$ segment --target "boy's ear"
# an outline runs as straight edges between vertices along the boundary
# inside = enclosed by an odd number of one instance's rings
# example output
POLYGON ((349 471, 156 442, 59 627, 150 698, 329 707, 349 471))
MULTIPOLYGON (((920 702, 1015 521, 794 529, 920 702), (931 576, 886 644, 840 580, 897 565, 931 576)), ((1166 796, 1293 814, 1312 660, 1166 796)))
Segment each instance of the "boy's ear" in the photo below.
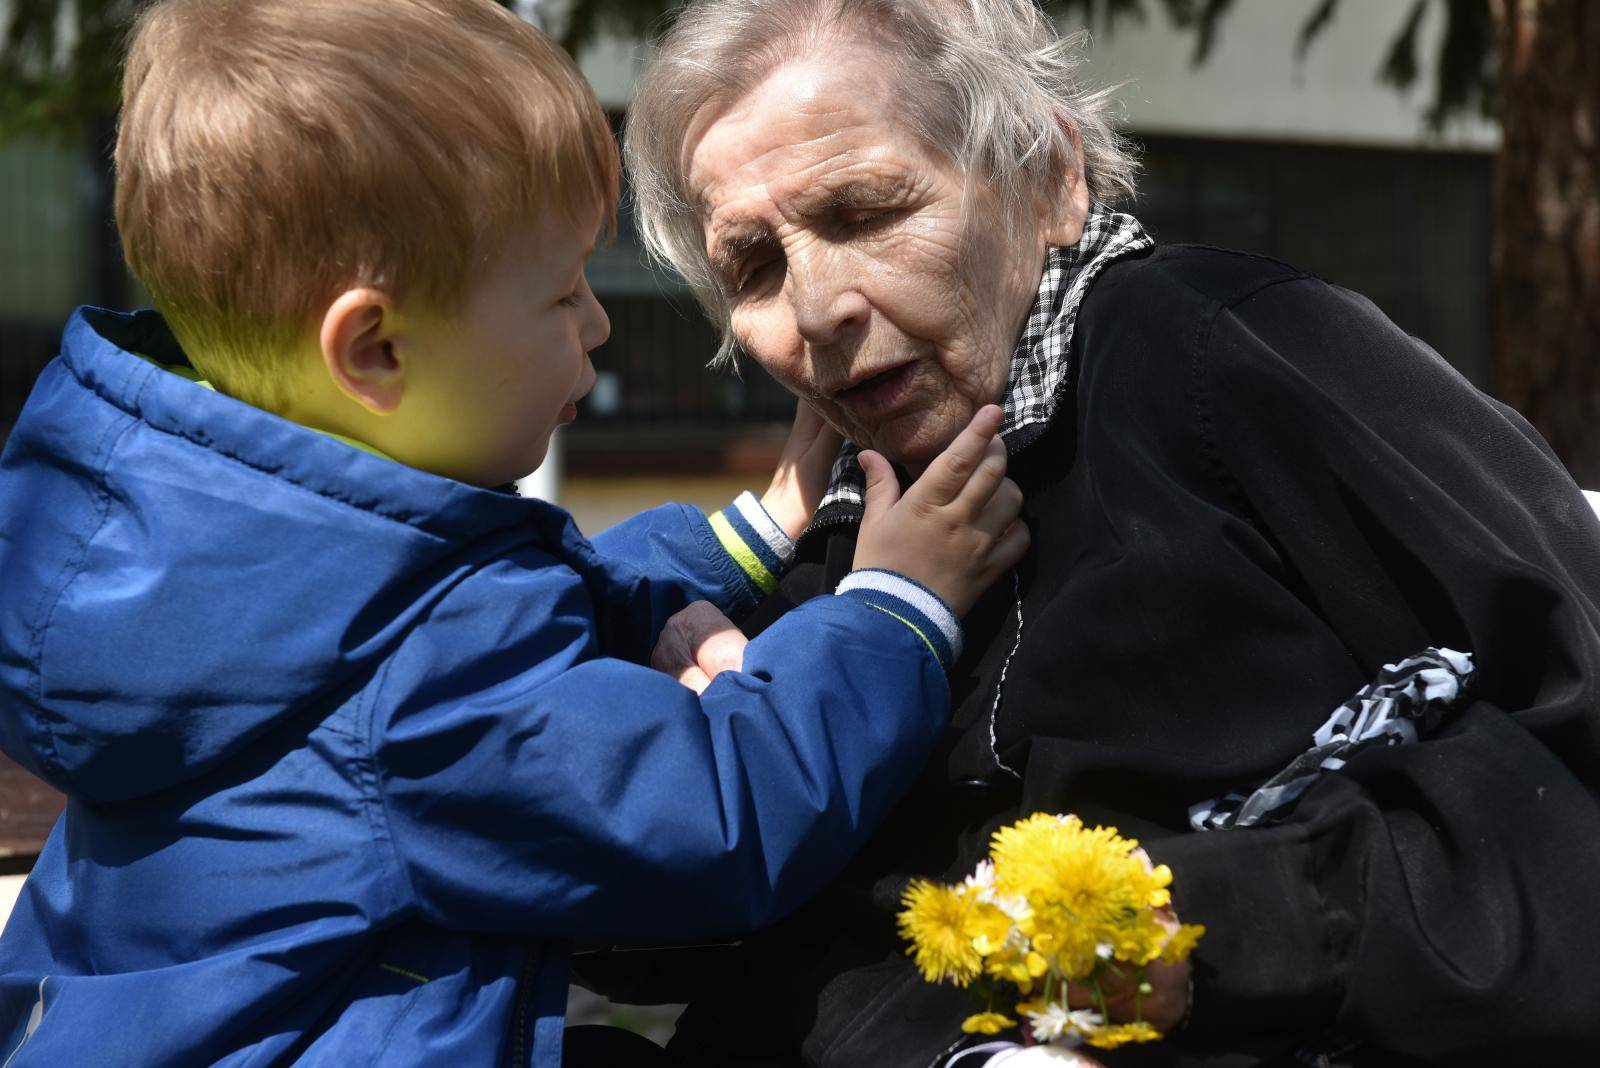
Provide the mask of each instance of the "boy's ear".
POLYGON ((397 354, 395 335, 398 321, 393 304, 386 293, 373 288, 365 287, 345 291, 332 302, 324 316, 320 333, 321 353, 324 365, 336 386, 347 396, 374 414, 385 415, 397 410, 404 392, 405 367, 397 354))

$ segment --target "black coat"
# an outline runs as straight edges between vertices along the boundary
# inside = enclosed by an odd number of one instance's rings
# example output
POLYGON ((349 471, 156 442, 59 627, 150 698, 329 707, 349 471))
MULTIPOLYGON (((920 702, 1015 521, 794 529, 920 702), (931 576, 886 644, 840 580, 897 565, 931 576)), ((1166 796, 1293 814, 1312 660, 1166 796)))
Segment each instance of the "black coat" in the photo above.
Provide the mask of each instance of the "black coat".
MULTIPOLYGON (((954 722, 920 784, 832 891, 715 963, 714 980, 684 1014, 673 1048, 697 1064, 933 1065, 959 1041, 965 996, 918 980, 894 931, 898 893, 910 873, 953 879, 970 871, 995 826, 1033 811, 1072 812, 1137 837, 1174 872, 1178 916, 1210 928, 1196 953, 1193 1019, 1172 1041, 1105 1056, 1107 1063, 1259 1065, 1307 1050, 1337 1051, 1333 1063, 1472 1062, 1503 1053, 1515 1063, 1579 1064, 1600 1056, 1600 831, 1600 523, 1540 437, 1517 414, 1474 390, 1436 354, 1392 325, 1369 301, 1272 260, 1199 248, 1160 247, 1107 268, 1081 307, 1067 393, 1044 432, 1010 446, 1034 546, 1013 580, 1002 579, 967 619, 967 651, 952 675, 954 722), (1435 644, 1473 653, 1479 671, 1463 701, 1420 744, 1366 751, 1312 789, 1280 826, 1201 833, 1186 830, 1189 804, 1259 784, 1310 746, 1311 732, 1383 667, 1435 644)), ((856 516, 835 510, 801 540, 799 563, 746 627, 753 632, 804 598, 829 591, 851 566, 856 516)))

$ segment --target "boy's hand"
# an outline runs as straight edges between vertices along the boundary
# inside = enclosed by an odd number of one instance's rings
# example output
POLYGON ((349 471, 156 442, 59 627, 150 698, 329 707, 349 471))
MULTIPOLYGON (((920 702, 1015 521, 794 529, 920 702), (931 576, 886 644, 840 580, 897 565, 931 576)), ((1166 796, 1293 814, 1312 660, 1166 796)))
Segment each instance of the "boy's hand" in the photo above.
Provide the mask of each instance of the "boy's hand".
POLYGON ((799 400, 790 435, 782 451, 771 485, 760 500, 764 508, 791 540, 796 540, 809 522, 827 489, 833 463, 843 443, 843 438, 805 400, 799 400))
POLYGON ((744 652, 748 640, 728 618, 708 601, 695 601, 668 619, 652 653, 650 666, 673 677, 697 693, 703 693, 717 674, 726 670, 741 671, 744 652))
POLYGON ((866 510, 855 553, 855 568, 885 568, 912 578, 940 596, 959 615, 964 615, 992 582, 1021 559, 1029 544, 1029 531, 1018 519, 1023 496, 1015 483, 1005 477, 1007 453, 996 435, 1003 417, 999 406, 989 405, 980 410, 952 444, 938 456, 902 498, 891 464, 876 452, 864 451, 859 455, 867 476, 866 510))

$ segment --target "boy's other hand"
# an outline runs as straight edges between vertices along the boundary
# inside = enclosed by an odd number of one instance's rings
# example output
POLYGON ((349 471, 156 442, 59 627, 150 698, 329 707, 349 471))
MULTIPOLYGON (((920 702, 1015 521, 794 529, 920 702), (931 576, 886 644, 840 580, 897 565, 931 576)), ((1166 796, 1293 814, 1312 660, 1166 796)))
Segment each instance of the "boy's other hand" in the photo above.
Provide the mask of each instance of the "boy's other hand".
POLYGON ((744 652, 748 640, 728 618, 709 601, 695 601, 668 619, 652 653, 650 666, 673 677, 697 693, 702 693, 720 671, 741 671, 744 652))
POLYGON ((780 456, 772 482, 760 501, 768 513, 792 540, 796 540, 810 521, 828 487, 832 466, 843 443, 843 437, 804 400, 800 399, 791 431, 780 456))
POLYGON ((958 615, 964 615, 988 586, 1023 557, 1029 543, 1029 531, 1018 518, 1023 498, 1016 484, 1006 477, 1007 453, 997 434, 1003 416, 1000 407, 989 404, 976 413, 969 425, 902 496, 889 461, 879 454, 866 450, 859 455, 867 476, 867 503, 853 563, 858 568, 881 568, 901 573, 937 593, 958 615))

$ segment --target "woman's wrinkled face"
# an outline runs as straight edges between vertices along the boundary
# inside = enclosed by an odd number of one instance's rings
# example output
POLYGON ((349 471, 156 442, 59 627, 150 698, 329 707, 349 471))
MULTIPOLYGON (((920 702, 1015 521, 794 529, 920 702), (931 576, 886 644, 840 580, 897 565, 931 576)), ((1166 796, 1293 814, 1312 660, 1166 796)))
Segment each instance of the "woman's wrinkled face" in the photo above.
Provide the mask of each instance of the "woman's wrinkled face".
POLYGON ((1014 344, 1037 289, 1045 246, 1044 227, 1017 226, 1010 238, 992 197, 915 137, 885 60, 866 49, 785 64, 733 105, 711 105, 693 123, 684 150, 690 190, 698 196, 708 255, 730 303, 732 330, 742 347, 786 388, 811 402, 850 439, 917 470, 939 453, 983 405, 1003 398, 1014 344))

